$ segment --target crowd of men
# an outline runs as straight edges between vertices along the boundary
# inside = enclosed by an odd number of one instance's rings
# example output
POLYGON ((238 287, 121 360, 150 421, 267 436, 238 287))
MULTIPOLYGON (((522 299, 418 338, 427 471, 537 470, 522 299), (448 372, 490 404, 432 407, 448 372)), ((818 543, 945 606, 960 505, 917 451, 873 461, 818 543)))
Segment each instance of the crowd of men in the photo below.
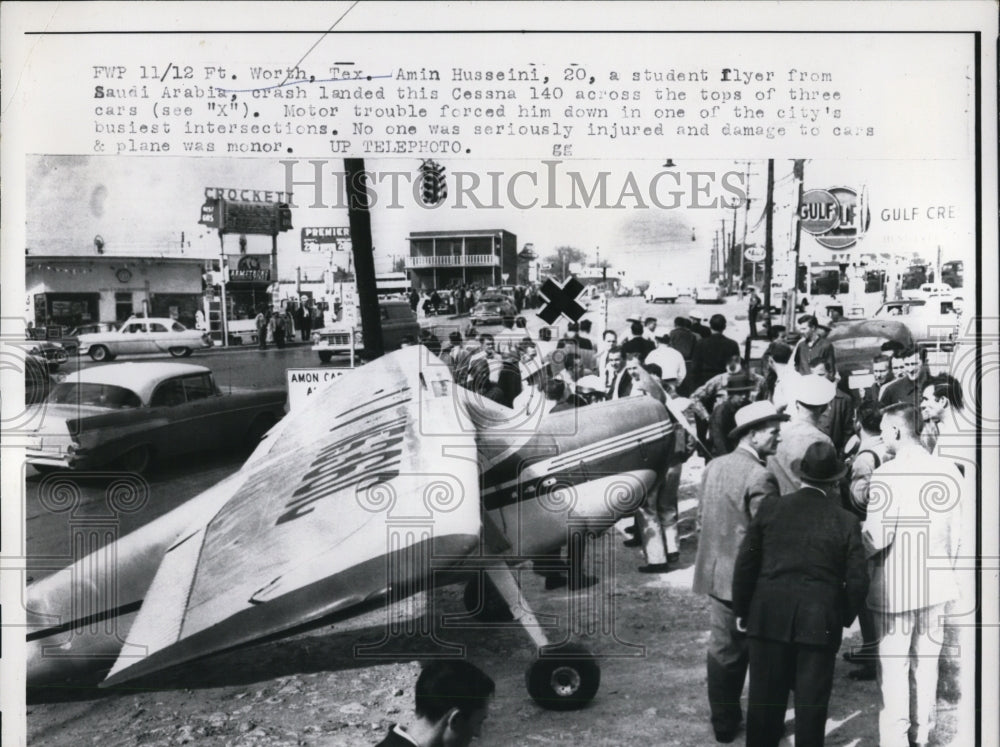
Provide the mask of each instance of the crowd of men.
MULTIPOLYGON (((777 745, 783 734, 788 692, 794 691, 796 745, 822 745, 835 660, 844 629, 858 617, 864 643, 844 657, 859 665, 853 679, 879 679, 883 703, 879 723, 881 745, 926 744, 933 724, 942 621, 967 589, 966 582, 917 574, 931 556, 953 569, 967 537, 974 500, 967 468, 940 447, 962 431, 966 421, 961 385, 949 375, 931 376, 921 351, 889 343, 873 357, 871 382, 852 391, 839 376, 834 349, 814 316, 799 316, 796 336, 773 335, 759 371, 750 371, 736 341, 726 336, 726 318, 716 313, 707 322, 694 313, 662 331, 656 318, 630 319, 621 334, 609 329, 597 340, 587 320, 571 324, 558 340, 546 328, 531 336, 523 317, 505 319, 502 332, 464 336, 456 330, 444 344, 425 331, 422 342, 440 355, 458 383, 492 401, 516 409, 553 412, 631 396, 650 396, 662 403, 675 425, 673 446, 653 495, 637 510, 629 546, 642 547, 646 562, 637 569, 644 573, 668 573, 679 563, 678 496, 682 466, 697 451, 707 460, 699 498, 698 539, 693 590, 709 597, 710 625, 707 671, 712 726, 718 742, 734 742, 745 721, 739 701, 749 669, 750 685, 746 725, 747 745, 777 745), (928 488, 945 484, 947 511, 919 511, 928 488)), ((579 571, 580 559, 571 557, 568 582, 546 573, 546 588, 583 588, 597 581, 579 571)))

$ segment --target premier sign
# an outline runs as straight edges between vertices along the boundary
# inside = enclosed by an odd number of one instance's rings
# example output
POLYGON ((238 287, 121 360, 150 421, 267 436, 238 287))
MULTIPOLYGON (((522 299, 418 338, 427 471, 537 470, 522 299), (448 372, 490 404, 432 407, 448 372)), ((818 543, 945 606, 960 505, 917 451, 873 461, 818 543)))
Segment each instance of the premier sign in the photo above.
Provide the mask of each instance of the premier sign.
POLYGON ((324 247, 342 251, 351 247, 350 228, 346 227, 305 227, 301 229, 301 241, 302 251, 309 252, 315 248, 324 247))

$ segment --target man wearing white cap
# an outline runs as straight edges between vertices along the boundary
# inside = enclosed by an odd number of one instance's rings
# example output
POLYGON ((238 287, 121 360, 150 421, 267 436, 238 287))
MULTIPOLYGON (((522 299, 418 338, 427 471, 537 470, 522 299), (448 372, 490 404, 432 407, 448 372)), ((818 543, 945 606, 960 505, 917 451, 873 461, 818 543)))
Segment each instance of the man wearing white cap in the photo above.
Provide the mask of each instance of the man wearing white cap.
MULTIPOLYGON (((826 443, 833 447, 833 442, 819 427, 820 419, 835 395, 835 384, 823 375, 812 374, 799 377, 791 394, 792 401, 787 411, 791 418, 782 430, 782 441, 775 454, 768 459, 768 469, 776 479, 782 496, 797 491, 801 484, 800 463, 807 449, 814 443, 826 443)), ((841 505, 841 486, 837 483, 830 483, 824 487, 827 495, 841 505)))
POLYGON ((741 408, 735 415, 736 426, 729 435, 740 442, 734 451, 710 461, 704 473, 699 508, 699 535, 692 590, 710 597, 710 635, 707 654, 708 692, 713 730, 717 741, 727 743, 735 740, 743 716, 740 701, 749 661, 747 639, 737 629, 732 606, 732 580, 736 557, 753 515, 764 498, 777 495, 777 485, 765 466, 764 459, 775 451, 783 437, 780 423, 788 417, 779 413, 769 401, 759 401, 741 408))

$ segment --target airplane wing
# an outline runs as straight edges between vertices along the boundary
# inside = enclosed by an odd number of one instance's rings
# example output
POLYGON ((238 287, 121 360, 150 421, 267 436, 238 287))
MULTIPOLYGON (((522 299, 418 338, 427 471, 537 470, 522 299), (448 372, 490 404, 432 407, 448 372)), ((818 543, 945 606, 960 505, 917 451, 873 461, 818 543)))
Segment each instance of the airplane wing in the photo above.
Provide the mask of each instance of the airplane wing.
POLYGON ((184 532, 166 553, 128 635, 125 651, 145 650, 144 656, 120 656, 103 685, 116 684, 181 662, 294 629, 384 597, 399 598, 430 587, 430 560, 436 571, 458 564, 479 546, 481 523, 474 427, 435 367, 433 376, 425 376, 422 364, 429 352, 413 346, 363 366, 310 396, 308 407, 288 415, 269 434, 244 467, 246 481, 215 514, 184 532))

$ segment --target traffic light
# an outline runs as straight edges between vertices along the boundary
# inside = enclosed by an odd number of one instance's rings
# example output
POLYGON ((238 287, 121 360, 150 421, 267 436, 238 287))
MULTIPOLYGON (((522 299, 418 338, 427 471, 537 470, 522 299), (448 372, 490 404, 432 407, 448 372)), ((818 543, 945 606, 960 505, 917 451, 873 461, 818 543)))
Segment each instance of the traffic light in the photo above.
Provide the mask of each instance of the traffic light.
POLYGON ((441 204, 447 197, 447 185, 444 175, 445 167, 430 159, 422 160, 420 169, 421 177, 421 201, 428 206, 435 206, 441 204))
POLYGON ((287 203, 279 203, 278 208, 278 227, 279 233, 293 228, 292 221, 292 215, 290 207, 287 203))

